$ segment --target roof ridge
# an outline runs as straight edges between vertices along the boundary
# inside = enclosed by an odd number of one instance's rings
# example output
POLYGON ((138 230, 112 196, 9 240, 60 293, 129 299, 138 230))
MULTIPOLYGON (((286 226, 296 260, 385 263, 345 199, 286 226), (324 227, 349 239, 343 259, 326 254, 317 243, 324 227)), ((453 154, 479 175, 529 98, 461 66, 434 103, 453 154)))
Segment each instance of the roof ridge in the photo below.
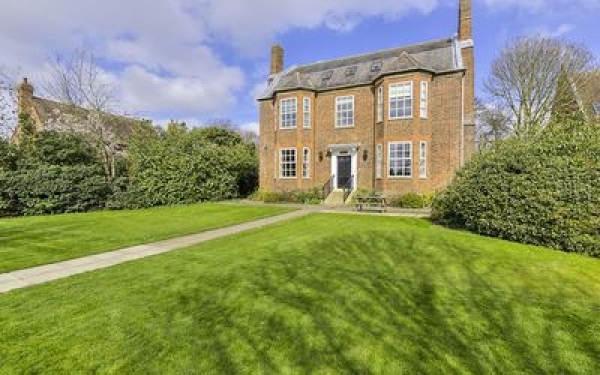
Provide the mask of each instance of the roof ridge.
POLYGON ((453 37, 447 37, 431 40, 425 41, 413 44, 402 46, 394 47, 383 49, 377 51, 359 54, 351 55, 339 58, 324 60, 320 60, 312 63, 301 65, 295 65, 295 69, 301 68, 305 68, 325 63, 329 63, 341 61, 358 58, 389 52, 400 49, 405 49, 417 47, 432 44, 444 42, 448 42, 452 41, 453 37))

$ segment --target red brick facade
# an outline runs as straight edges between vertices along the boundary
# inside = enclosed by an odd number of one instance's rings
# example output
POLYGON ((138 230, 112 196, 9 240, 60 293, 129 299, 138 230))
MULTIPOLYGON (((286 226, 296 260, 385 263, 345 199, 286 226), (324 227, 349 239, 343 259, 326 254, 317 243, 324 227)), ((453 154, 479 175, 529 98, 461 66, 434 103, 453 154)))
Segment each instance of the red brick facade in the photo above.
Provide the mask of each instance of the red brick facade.
MULTIPOLYGON (((350 155, 357 188, 381 191, 388 196, 406 192, 428 192, 445 187, 451 182, 457 169, 471 156, 475 149, 474 124, 474 67, 470 0, 460 0, 459 37, 448 41, 453 47, 455 67, 444 70, 429 68, 417 52, 413 55, 402 52, 400 60, 383 60, 383 64, 391 65, 397 61, 405 62, 408 67, 383 73, 366 83, 360 82, 339 87, 320 89, 303 85, 300 81, 302 72, 313 72, 316 68, 308 67, 304 70, 285 72, 276 71, 283 66, 283 52, 279 46, 273 47, 277 56, 272 56, 271 92, 260 100, 260 189, 271 191, 303 190, 322 186, 337 172, 339 155, 350 155), (390 84, 412 83, 412 115, 403 119, 393 119, 390 115, 390 84), (390 170, 390 143, 395 147, 396 142, 411 142, 411 176, 392 176, 390 170), (336 127, 336 97, 354 96, 353 127, 336 127), (296 149, 296 178, 281 177, 280 149, 296 149), (281 128, 281 100, 296 97, 296 126, 292 128, 281 128), (299 82, 279 91, 278 74, 295 79, 299 82), (421 116, 421 82, 427 82, 426 116, 421 116), (303 105, 305 98, 310 99, 310 127, 305 127, 303 105), (378 122, 378 94, 380 86, 383 91, 383 119, 378 122), (308 176, 303 175, 303 149, 310 150, 308 176), (425 150, 425 159, 421 160, 423 146, 425 150), (382 156, 378 158, 378 146, 382 156)), ((359 64, 370 56, 348 58, 348 66, 359 64)), ((334 61, 337 70, 348 68, 334 61)))

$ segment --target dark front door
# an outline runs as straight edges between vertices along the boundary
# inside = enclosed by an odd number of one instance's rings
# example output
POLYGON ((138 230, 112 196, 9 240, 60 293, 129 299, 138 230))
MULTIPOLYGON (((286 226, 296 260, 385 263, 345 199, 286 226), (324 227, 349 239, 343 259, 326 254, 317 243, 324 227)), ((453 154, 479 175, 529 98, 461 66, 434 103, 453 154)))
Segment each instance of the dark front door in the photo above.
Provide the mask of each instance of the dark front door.
POLYGON ((351 160, 351 156, 338 156, 337 159, 338 166, 337 167, 338 174, 337 177, 337 188, 343 188, 344 186, 352 176, 351 160))

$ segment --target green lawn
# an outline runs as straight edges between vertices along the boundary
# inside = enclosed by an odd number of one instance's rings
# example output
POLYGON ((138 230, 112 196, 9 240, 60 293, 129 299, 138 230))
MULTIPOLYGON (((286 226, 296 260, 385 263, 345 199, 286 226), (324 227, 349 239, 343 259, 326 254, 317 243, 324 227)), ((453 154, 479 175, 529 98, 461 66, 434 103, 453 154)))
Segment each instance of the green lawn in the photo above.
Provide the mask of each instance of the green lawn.
POLYGON ((430 226, 425 220, 316 214, 186 249, 43 285, 0 295, 0 373, 201 373, 390 373, 596 373, 600 365, 600 261, 540 248, 520 245, 430 226))
POLYGON ((0 273, 6 272, 113 250, 134 245, 142 244, 236 224, 285 212, 291 210, 273 207, 214 204, 201 204, 197 205, 166 207, 133 211, 103 211, 94 213, 0 219, 0 273))

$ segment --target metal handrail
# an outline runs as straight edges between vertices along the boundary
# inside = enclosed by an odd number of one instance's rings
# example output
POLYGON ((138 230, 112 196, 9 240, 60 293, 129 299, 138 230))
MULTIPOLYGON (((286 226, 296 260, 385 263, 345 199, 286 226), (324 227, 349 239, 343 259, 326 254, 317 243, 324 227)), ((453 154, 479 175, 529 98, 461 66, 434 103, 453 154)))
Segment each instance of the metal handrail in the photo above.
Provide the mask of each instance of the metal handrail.
POLYGON ((353 190, 354 175, 353 175, 349 177, 349 179, 342 185, 343 193, 343 202, 345 203, 348 197, 351 193, 353 190))
POLYGON ((328 181, 323 185, 322 190, 322 199, 325 200, 330 194, 333 189, 333 180, 334 182, 335 175, 332 175, 328 181))

